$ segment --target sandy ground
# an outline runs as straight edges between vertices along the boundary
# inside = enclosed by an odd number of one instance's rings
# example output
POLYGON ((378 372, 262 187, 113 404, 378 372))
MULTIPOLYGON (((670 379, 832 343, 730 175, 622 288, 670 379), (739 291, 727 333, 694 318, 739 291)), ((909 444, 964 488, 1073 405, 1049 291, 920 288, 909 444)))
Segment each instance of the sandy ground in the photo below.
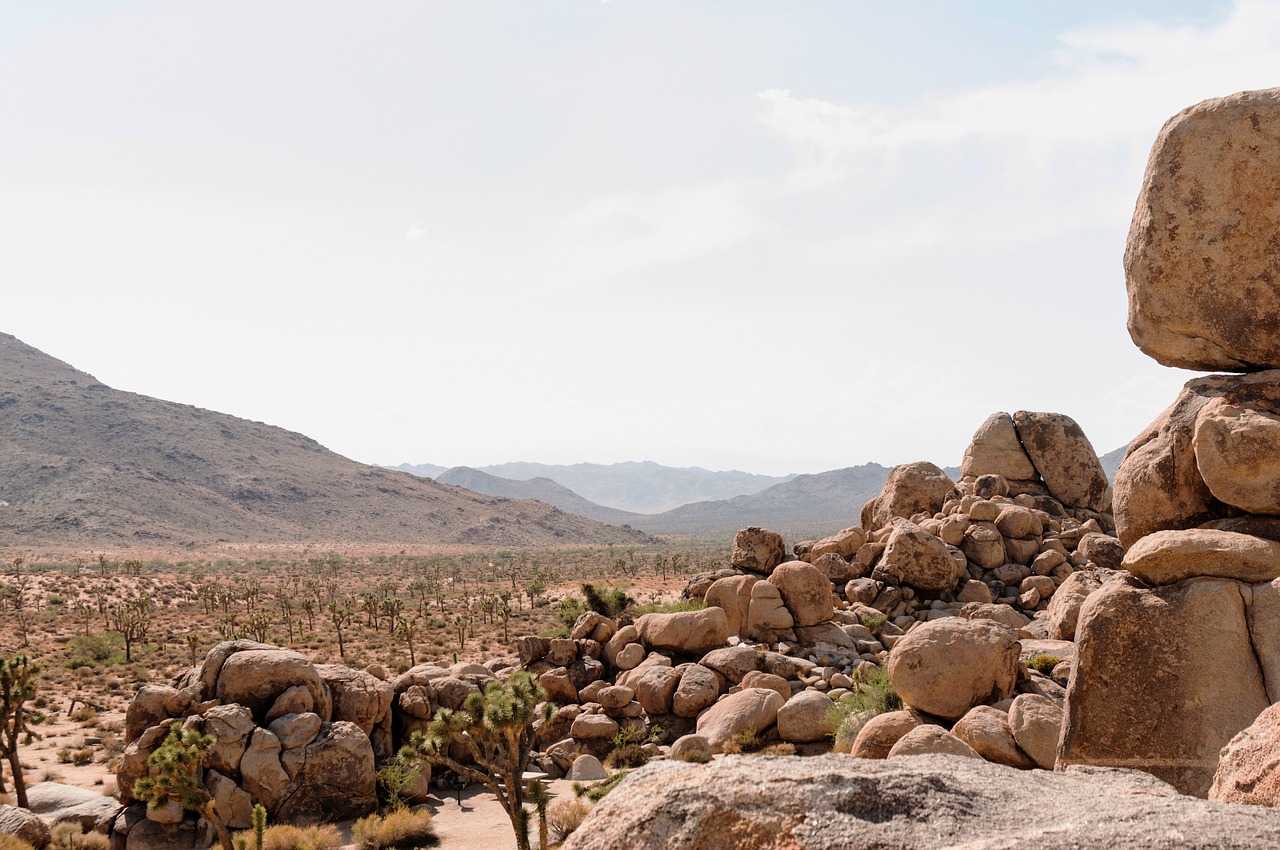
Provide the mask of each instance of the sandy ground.
MULTIPOLYGON (((461 806, 453 793, 430 803, 437 836, 441 839, 440 846, 446 850, 504 850, 515 847, 514 834, 509 820, 495 797, 486 790, 473 787, 462 793, 461 806)), ((567 780, 556 780, 548 784, 553 800, 573 798, 572 783, 567 780)), ((537 815, 531 817, 531 837, 533 846, 537 846, 537 815)))

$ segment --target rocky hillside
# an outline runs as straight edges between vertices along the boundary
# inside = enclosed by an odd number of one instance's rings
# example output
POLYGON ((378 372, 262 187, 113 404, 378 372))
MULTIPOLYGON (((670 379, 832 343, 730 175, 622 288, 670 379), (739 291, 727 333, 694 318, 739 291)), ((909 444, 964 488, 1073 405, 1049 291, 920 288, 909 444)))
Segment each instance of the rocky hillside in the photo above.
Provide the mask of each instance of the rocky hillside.
POLYGON ((170 544, 228 541, 320 541, 510 545, 628 542, 643 539, 644 535, 568 514, 544 503, 501 499, 348 460, 301 434, 207 410, 118 391, 10 336, 0 334, 0 538, 19 543, 43 541, 100 545, 147 541, 170 544))
POLYGON ((439 474, 435 479, 441 483, 463 487, 476 492, 513 499, 534 499, 583 517, 615 525, 629 524, 640 528, 640 522, 650 518, 644 515, 602 506, 590 501, 551 479, 541 477, 525 480, 517 480, 498 477, 470 467, 455 467, 439 474))

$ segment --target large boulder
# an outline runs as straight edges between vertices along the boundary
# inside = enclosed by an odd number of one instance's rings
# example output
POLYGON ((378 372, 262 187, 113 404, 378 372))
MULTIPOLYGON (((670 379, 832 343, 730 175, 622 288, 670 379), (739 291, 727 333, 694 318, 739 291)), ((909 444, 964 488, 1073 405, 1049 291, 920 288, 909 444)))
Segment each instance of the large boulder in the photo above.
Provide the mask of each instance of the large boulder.
POLYGON ((1017 744, 1040 768, 1051 770, 1055 766, 1056 755, 1063 725, 1064 713, 1057 703, 1047 697, 1032 693, 1024 693, 1015 698, 1009 708, 1008 717, 1009 727, 1017 744))
POLYGON ((652 762, 630 774, 616 790, 605 797, 563 845, 564 850, 696 850, 738 848, 761 850, 836 850, 840 848, 1035 848, 1041 850, 1172 848, 1195 850, 1273 847, 1280 830, 1280 811, 1260 807, 1224 806, 1182 796, 1167 785, 1136 771, 1021 771, 978 759, 931 755, 881 761, 826 755, 813 757, 731 758, 700 765, 669 760, 652 762))
POLYGON ((654 613, 642 615, 634 624, 641 640, 652 649, 668 650, 688 655, 699 655, 724 645, 729 636, 728 620, 723 609, 715 606, 698 610, 669 613, 654 613))
POLYGON ((975 706, 952 727, 951 733, 987 760, 1018 768, 1030 768, 1036 765, 1018 745, 1012 732, 1008 713, 989 706, 975 706))
POLYGON ((1221 502, 1251 513, 1269 515, 1280 514, 1280 410, 1262 400, 1246 406, 1218 398, 1208 402, 1197 414, 1193 444, 1198 468, 1210 492, 1221 502))
POLYGON ((374 752, 368 736, 354 723, 338 721, 327 725, 316 739, 305 747, 305 756, 294 780, 291 792, 275 812, 275 819, 288 822, 336 821, 358 817, 373 811, 376 806, 376 776, 374 752))
POLYGON ((784 700, 776 691, 762 688, 748 688, 722 698, 698 717, 695 733, 706 739, 714 752, 719 753, 727 741, 745 733, 757 735, 776 722, 778 711, 784 706, 784 700))
POLYGON ((1155 532, 1142 538, 1127 550, 1123 563, 1125 569, 1149 583, 1158 585, 1171 584, 1193 577, 1202 576, 1233 579, 1249 583, 1267 582, 1280 576, 1280 543, 1246 534, 1213 529, 1187 529, 1155 532))
POLYGON ((941 754, 981 760, 982 756, 972 747, 955 735, 939 726, 928 724, 922 724, 909 731, 894 744, 886 758, 893 759, 909 756, 916 756, 941 754))
POLYGON ((330 702, 328 691, 315 665, 299 653, 274 647, 267 649, 250 649, 231 654, 221 666, 214 695, 224 703, 236 703, 249 709, 257 720, 263 720, 277 698, 291 687, 302 686, 311 694, 316 713, 326 720, 329 716, 330 702))
POLYGON ((1273 807, 1280 806, 1280 702, 1264 710, 1251 725, 1236 735, 1223 749, 1209 794, 1209 799, 1221 802, 1254 804, 1273 807))
POLYGON ((1223 579, 1200 578, 1149 589, 1134 578, 1116 578, 1087 597, 1077 625, 1077 658, 1067 691, 1065 724, 1057 759, 1058 767, 1078 764, 1136 768, 1150 772, 1188 794, 1203 796, 1209 791, 1221 748, 1270 705, 1260 665, 1250 638, 1246 604, 1253 591, 1249 586, 1223 579))
POLYGON ((1124 258, 1129 305, 1128 326, 1131 337, 1143 351, 1164 365, 1204 371, 1249 371, 1280 367, 1280 258, 1272 238, 1280 229, 1280 209, 1274 202, 1280 190, 1280 88, 1243 92, 1198 103, 1169 118, 1153 145, 1131 225, 1124 258))
POLYGON ((692 718, 697 716, 701 711, 715 703, 723 688, 725 678, 701 663, 685 665, 671 699, 672 712, 681 717, 692 718))
POLYGON ((109 823, 120 810, 120 804, 114 798, 92 790, 54 782, 41 782, 27 788, 28 808, 50 824, 75 823, 86 831, 96 828, 99 824, 109 823))
POLYGON ((862 524, 872 531, 885 527, 896 517, 910 519, 918 513, 926 513, 931 516, 940 511, 947 500, 955 495, 955 485, 942 469, 929 462, 917 462, 897 466, 890 473, 879 495, 870 505, 869 515, 862 524))
POLYGON ((30 845, 35 850, 42 850, 50 841, 51 836, 49 828, 41 818, 29 810, 5 804, 0 804, 0 835, 11 836, 30 845))
POLYGON ((905 703, 927 713, 950 719, 960 719, 974 706, 1001 700, 1012 695, 1017 684, 1020 646, 1016 632, 1006 626, 987 620, 967 620, 957 617, 948 617, 919 625, 897 640, 888 658, 888 673, 895 690, 905 703))
POLYGON ((759 580, 756 576, 743 575, 726 577, 713 582, 704 596, 705 604, 709 607, 714 606, 725 610, 729 635, 744 635, 751 599, 751 588, 759 580))
POLYGON ((785 558, 785 545, 781 535, 763 528, 752 526, 740 530, 735 534, 731 556, 732 566, 767 575, 785 558))
POLYGON ((775 568, 769 580, 778 590, 797 627, 813 626, 831 620, 833 614, 832 587, 830 580, 822 571, 802 561, 794 561, 781 564, 775 568))
POLYGON ((911 730, 925 722, 924 718, 917 712, 910 710, 901 710, 878 714, 865 722, 855 738, 850 755, 861 758, 883 759, 887 757, 896 743, 911 730))
POLYGON ((1106 474, 1092 445, 1080 427, 1071 417, 1058 413, 1018 411, 1013 417, 1020 441, 1051 494, 1063 504, 1101 512, 1111 510, 1112 492, 1106 474))
POLYGON ((898 569, 904 583, 916 588, 926 590, 946 590, 952 588, 963 573, 964 569, 951 554, 946 544, 940 539, 909 520, 901 519, 894 521, 881 562, 882 566, 892 565, 898 569))
POLYGON ((1052 596, 1047 609, 1050 621, 1049 637, 1054 640, 1073 641, 1075 637, 1080 610, 1088 596, 1102 586, 1103 578, 1097 572, 1081 570, 1073 573, 1065 579, 1052 596))
POLYGON ((765 580, 754 583, 751 588, 751 600, 744 628, 745 636, 766 638, 777 632, 789 630, 794 626, 794 618, 784 603, 781 592, 772 582, 765 580))
POLYGON ((391 734, 391 709, 394 693, 392 685, 362 670, 356 670, 340 665, 317 665, 317 670, 332 696, 332 720, 355 723, 370 739, 376 755, 386 757, 394 755, 391 734))
POLYGON ((828 739, 835 730, 838 724, 832 717, 833 702, 830 697, 819 691, 806 689, 790 697, 778 711, 776 720, 779 737, 784 741, 796 743, 809 743, 828 739))
POLYGON ((961 467, 961 475, 975 477, 990 474, 1013 480, 1027 480, 1036 478, 1036 470, 1021 444, 1012 418, 1007 412, 997 412, 988 417, 979 427, 965 451, 961 467))

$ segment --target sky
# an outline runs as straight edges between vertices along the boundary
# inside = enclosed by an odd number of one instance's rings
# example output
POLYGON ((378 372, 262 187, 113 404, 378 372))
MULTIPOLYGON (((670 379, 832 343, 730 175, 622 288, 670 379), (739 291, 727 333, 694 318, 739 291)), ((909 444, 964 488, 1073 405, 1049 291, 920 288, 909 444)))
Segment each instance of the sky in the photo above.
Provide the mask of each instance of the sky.
POLYGON ((1280 84, 1280 4, 1256 2, 962 2, 562 0, 558 2, 247 0, 164 2, 0 0, 0 328, 114 387, 285 426, 361 462, 484 466, 509 461, 608 463, 633 460, 774 474, 922 460, 956 464, 976 427, 995 410, 1051 410, 1073 415, 1101 453, 1124 445, 1170 404, 1191 373, 1160 366, 1140 353, 1126 334, 1122 249, 1150 145, 1166 118, 1201 99, 1280 84))

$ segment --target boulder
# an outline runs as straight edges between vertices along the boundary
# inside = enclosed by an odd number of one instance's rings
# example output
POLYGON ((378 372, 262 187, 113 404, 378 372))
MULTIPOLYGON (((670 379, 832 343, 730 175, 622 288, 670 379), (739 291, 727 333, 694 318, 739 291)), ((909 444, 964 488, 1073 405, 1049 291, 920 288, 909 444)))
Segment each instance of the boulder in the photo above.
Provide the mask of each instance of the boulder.
POLYGON ((690 655, 699 655, 724 645, 729 636, 728 620, 723 609, 716 607, 710 607, 699 610, 670 613, 654 613, 642 615, 634 624, 641 640, 652 649, 668 650, 690 655))
POLYGON ((1267 582, 1280 576, 1280 543, 1240 533, 1210 529, 1188 529, 1155 532, 1140 539, 1129 548, 1122 566, 1134 575, 1152 584, 1161 585, 1171 584, 1196 576, 1202 576, 1233 579, 1249 583, 1267 582))
POLYGON ((746 644, 718 649, 706 654, 699 663, 722 676, 732 685, 739 684, 748 672, 761 669, 763 662, 762 652, 746 644))
POLYGON ((1048 770, 1054 768, 1064 717, 1063 709, 1054 701, 1038 694, 1024 693, 1016 697, 1009 708, 1007 717, 1010 730, 1019 747, 1033 760, 1036 766, 1048 770))
POLYGON ((391 685, 362 670, 355 670, 341 665, 317 664, 316 669, 331 695, 332 705, 332 719, 353 723, 373 739, 375 727, 385 727, 389 731, 394 690, 391 685))
POLYGON ((871 504, 869 521, 862 524, 871 532, 889 525, 895 517, 910 519, 918 513, 934 514, 939 512, 947 500, 955 496, 955 484, 939 467, 926 461, 897 466, 890 473, 879 495, 871 504))
POLYGON ((1240 732, 1223 748, 1208 796, 1210 800, 1227 803, 1242 803, 1273 807, 1280 806, 1280 702, 1264 710, 1251 725, 1240 732))
POLYGON ((678 686, 682 671, 667 667, 652 666, 646 669, 639 679, 633 681, 630 687, 634 690, 635 698, 649 715, 663 715, 671 712, 673 696, 678 686))
POLYGON ((1102 586, 1102 577, 1095 572, 1087 571, 1081 571, 1073 573, 1065 579, 1054 594, 1047 609, 1050 617, 1050 639, 1071 641, 1075 639, 1079 612, 1089 594, 1095 591, 1102 586))
POLYGON ((265 717, 264 722, 268 725, 280 717, 290 714, 315 713, 315 704, 310 691, 305 686, 293 686, 284 691, 280 696, 276 698, 265 717))
POLYGON ((704 599, 707 606, 715 606, 725 610, 729 635, 744 635, 750 609, 751 595, 751 588, 759 580, 756 576, 743 575, 723 578, 713 582, 706 592, 704 599))
POLYGON ((120 803, 114 798, 92 790, 54 782, 41 782, 27 788, 28 805, 31 811, 39 815, 47 823, 54 826, 64 823, 76 823, 86 832, 111 821, 121 809, 120 803))
POLYGON ((1016 631, 989 620, 966 620, 956 617, 935 620, 915 627, 895 643, 888 660, 888 673, 895 690, 905 703, 927 713, 950 719, 959 719, 974 706, 1007 698, 1014 693, 1019 669, 1019 645, 1016 631))
POLYGON ((723 688, 723 677, 703 664, 692 664, 686 666, 680 676, 678 684, 672 696, 672 712, 681 717, 692 718, 697 716, 701 711, 715 703, 723 688))
POLYGON ((249 794, 238 786, 233 780, 214 770, 209 770, 204 773, 203 785, 213 799, 218 812, 228 829, 249 829, 252 825, 252 810, 254 803, 249 794))
POLYGON ((780 695, 784 702, 792 697, 791 688, 786 680, 779 676, 761 671, 751 671, 744 676, 741 683, 742 689, 759 688, 772 690, 780 695))
POLYGON ((30 845, 35 850, 41 850, 50 843, 51 836, 49 828, 41 818, 29 810, 6 804, 0 804, 0 835, 11 836, 30 845))
POLYGON ((958 756, 982 760, 982 756, 968 744, 941 727, 930 724, 922 724, 909 731, 894 744, 886 758, 891 759, 910 756, 936 755, 958 756))
POLYGON ((774 632, 792 629, 794 625, 794 618, 784 603, 781 593, 776 586, 769 581, 758 581, 751 587, 751 601, 745 628, 746 637, 766 637, 774 632))
POLYGON ((695 734, 689 734, 676 739, 671 746, 669 756, 671 760, 688 762, 703 763, 711 761, 713 755, 709 742, 704 738, 695 734))
POLYGON ((1105 472, 1090 442, 1078 424, 1070 417, 1057 413, 1018 411, 1013 417, 1020 441, 1051 494, 1063 504, 1103 512, 1111 509, 1112 492, 1105 472))
POLYGON ((816 757, 729 758, 702 765, 670 760, 656 761, 630 773, 616 792, 605 796, 563 846, 565 850, 701 850, 727 848, 834 850, 838 848, 1035 848, 1039 850, 1078 850, 1084 848, 1211 850, 1273 847, 1280 830, 1280 811, 1262 807, 1224 806, 1182 796, 1167 785, 1137 771, 1021 771, 977 759, 935 755, 879 761, 824 754, 816 757))
POLYGON ((976 706, 968 712, 953 726, 950 732, 987 760, 1017 768, 1028 769, 1036 765, 1020 748, 1011 730, 1009 716, 1006 712, 990 706, 976 706))
POLYGON ((581 740, 609 740, 619 733, 619 725, 616 721, 604 714, 580 714, 573 722, 570 732, 571 737, 581 740))
POLYGON ((157 724, 170 716, 166 708, 168 701, 178 694, 178 690, 169 686, 149 684, 140 687, 130 702, 126 712, 124 733, 126 741, 133 741, 148 728, 157 724))
POLYGON ((1012 417, 1007 412, 997 412, 988 417, 979 427, 965 451, 961 467, 962 476, 998 475, 1007 479, 1022 480, 1036 478, 1036 471, 1019 440, 1012 417))
POLYGON ((1132 221, 1124 258, 1129 305, 1128 329, 1139 349, 1164 365, 1203 371, 1250 371, 1280 367, 1280 292, 1273 281, 1280 277, 1280 263, 1270 236, 1280 230, 1280 211, 1274 203, 1280 171, 1280 89, 1264 89, 1204 101, 1181 111, 1165 124, 1153 145, 1132 221))
POLYGON ((282 750, 296 749, 310 743, 321 730, 323 724, 318 715, 308 712, 304 713, 284 715, 271 723, 268 729, 279 740, 282 750))
POLYGON ((902 582, 916 588, 926 590, 944 590, 952 588, 963 572, 963 566, 957 564, 946 544, 940 539, 909 520, 894 520, 880 564, 891 564, 897 567, 902 577, 902 582))
POLYGON ((865 541, 865 534, 862 528, 858 526, 853 526, 842 530, 833 535, 821 539, 815 542, 810 551, 811 558, 815 560, 826 554, 834 554, 847 561, 851 560, 865 541))
POLYGON ((275 813, 275 820, 289 822, 326 822, 357 818, 376 809, 376 773, 374 752, 370 740, 358 726, 346 721, 335 721, 324 728, 314 741, 304 748, 305 757, 294 779, 293 790, 275 813))
POLYGON ((1148 589, 1135 578, 1121 577, 1106 583, 1086 599, 1077 628, 1077 661, 1067 690, 1065 723, 1057 760, 1058 767, 1077 764, 1137 768, 1151 773, 1189 794, 1204 796, 1210 788, 1221 748, 1270 705, 1259 663, 1249 636, 1246 603, 1251 587, 1224 579, 1198 578, 1148 589))
POLYGON ((839 725, 829 717, 834 704, 829 696, 816 690, 804 690, 791 697, 778 711, 776 720, 779 737, 784 741, 795 743, 806 743, 827 740, 839 725))
POLYGON ((1250 513, 1269 515, 1280 514, 1280 412, 1262 403, 1246 406, 1229 403, 1223 399, 1212 399, 1199 411, 1195 424, 1193 443, 1197 466, 1209 490, 1219 501, 1250 513))
POLYGON ((774 532, 755 526, 751 526, 740 530, 735 534, 731 556, 731 566, 767 575, 785 558, 785 546, 782 536, 774 532))
POLYGON ((240 763, 241 784, 254 800, 260 803, 272 814, 277 816, 281 806, 293 789, 291 778, 280 764, 281 745, 279 739, 266 728, 258 728, 253 732, 248 746, 240 763))
POLYGON ((629 687, 613 685, 600 688, 596 694, 594 701, 598 702, 606 711, 622 709, 635 698, 635 692, 629 687))
MULTIPOLYGON (((813 626, 830 620, 833 612, 832 585, 827 576, 812 565, 799 561, 782 563, 775 568, 769 580, 778 590, 787 609, 791 614, 796 626, 813 626)), ((723 639, 716 645, 723 645, 723 639)))
POLYGON ((879 714, 867 720, 858 733, 852 745, 851 755, 861 758, 878 759, 886 759, 894 746, 904 735, 926 721, 916 712, 911 710, 900 710, 879 714))
POLYGON ((784 704, 784 700, 777 692, 768 689, 750 688, 724 697, 698 717, 696 733, 707 740, 713 752, 719 753, 727 741, 744 733, 759 734, 775 722, 779 710, 784 704))
POLYGON ((231 654, 222 665, 214 695, 225 704, 236 703, 249 709, 257 719, 265 720, 266 714, 278 697, 291 687, 302 686, 310 692, 317 714, 327 720, 330 708, 328 691, 315 666, 301 654, 280 648, 250 649, 231 654))
POLYGON ((601 762, 593 755, 584 753, 576 757, 565 778, 572 781, 583 782, 593 782, 608 778, 608 773, 601 762))

